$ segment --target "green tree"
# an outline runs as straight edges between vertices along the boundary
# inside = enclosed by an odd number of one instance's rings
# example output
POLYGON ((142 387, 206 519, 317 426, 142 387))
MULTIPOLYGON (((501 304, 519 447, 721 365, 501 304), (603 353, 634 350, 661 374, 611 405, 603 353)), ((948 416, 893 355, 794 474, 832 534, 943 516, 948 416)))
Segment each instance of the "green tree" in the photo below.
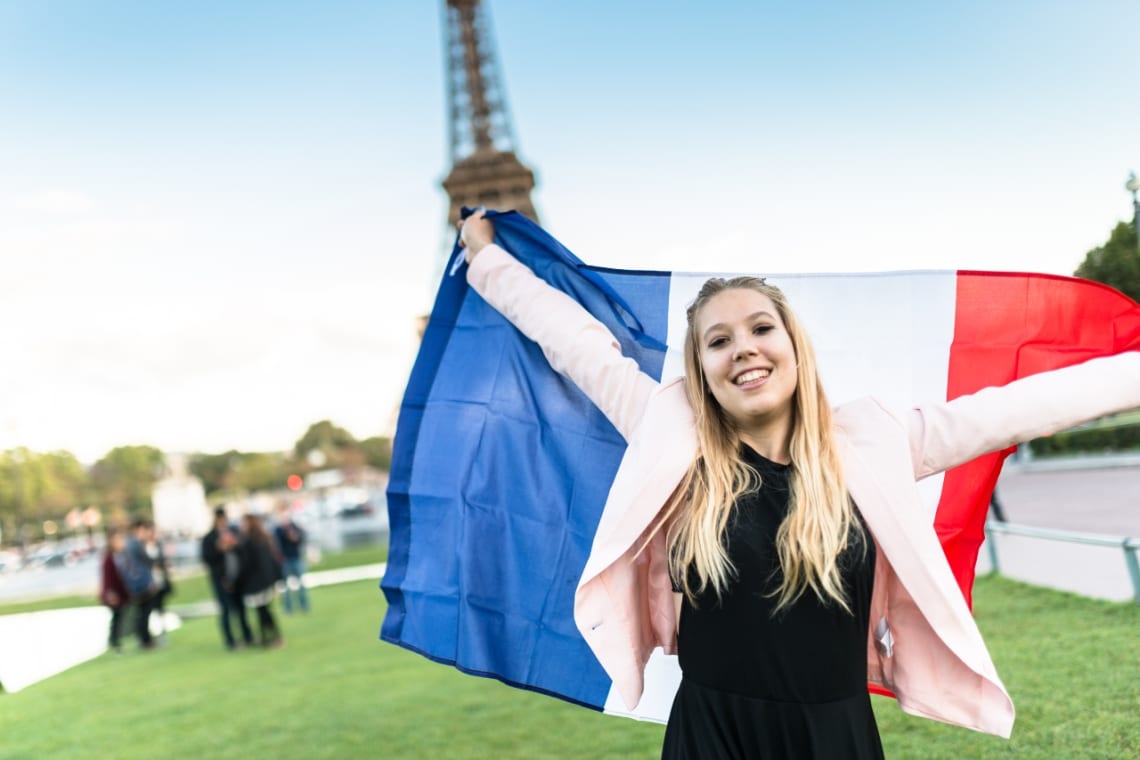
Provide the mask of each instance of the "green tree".
POLYGON ((294 455, 298 463, 310 463, 313 468, 328 467, 350 467, 362 465, 365 459, 358 443, 351 433, 327 420, 323 420, 311 425, 294 446, 294 455), (314 462, 312 455, 316 451, 320 452, 320 458, 314 462), (315 463, 320 460, 322 464, 315 463))
MULTIPOLYGON (((1097 281, 1115 288, 1136 301, 1140 301, 1140 255, 1135 224, 1122 222, 1116 225, 1105 244, 1089 251, 1074 275, 1097 281)), ((1134 448, 1140 438, 1140 425, 1126 425, 1107 430, 1091 430, 1071 431, 1031 442, 1034 453, 1047 455, 1094 451, 1119 451, 1134 448)))
POLYGON ((124 510, 128 513, 150 512, 151 508, 151 496, 154 483, 165 473, 165 458, 159 449, 146 445, 115 447, 91 468, 91 479, 99 501, 113 509, 124 510))
POLYGON ((234 449, 220 454, 195 454, 190 457, 189 468, 192 474, 202 480, 204 488, 207 494, 234 489, 238 485, 237 476, 238 467, 242 454, 234 449))
POLYGON ((247 491, 270 490, 283 488, 286 480, 291 471, 284 455, 275 453, 261 453, 254 452, 241 454, 239 462, 238 477, 238 484, 247 491))
POLYGON ((385 471, 390 469, 392 445, 391 441, 388 437, 374 436, 360 441, 360 447, 369 466, 385 471))
POLYGON ((91 496, 91 490, 88 476, 84 468, 72 453, 65 451, 55 451, 42 454, 37 457, 42 472, 40 484, 39 503, 41 514, 46 517, 57 517, 62 516, 73 508, 85 505, 91 496))
POLYGON ((196 454, 191 457, 189 467, 192 474, 202 480, 208 498, 219 498, 245 492, 283 488, 288 475, 295 470, 295 465, 283 453, 242 452, 231 450, 220 454, 196 454))
POLYGON ((43 520, 62 517, 72 508, 84 505, 90 497, 90 484, 84 468, 70 452, 62 451, 37 453, 21 447, 0 453, 0 528, 11 541, 21 534, 21 527, 28 526, 33 535, 39 532, 43 520))
POLYGON ((1081 265, 1075 270, 1075 275, 1106 284, 1119 290, 1134 300, 1140 301, 1140 252, 1137 247, 1137 232, 1133 224, 1121 222, 1113 230, 1105 244, 1089 251, 1081 265))
POLYGON ((33 455, 27 448, 20 447, 0 453, 0 518, 3 522, 3 532, 9 541, 16 541, 34 500, 36 490, 33 474, 27 465, 33 455))

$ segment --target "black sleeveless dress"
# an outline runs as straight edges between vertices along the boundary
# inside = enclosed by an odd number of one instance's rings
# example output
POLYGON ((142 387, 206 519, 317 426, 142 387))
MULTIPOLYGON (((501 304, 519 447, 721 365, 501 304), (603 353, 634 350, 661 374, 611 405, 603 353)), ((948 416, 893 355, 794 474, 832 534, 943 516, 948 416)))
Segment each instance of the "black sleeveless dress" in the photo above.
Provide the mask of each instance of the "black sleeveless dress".
POLYGON ((726 542, 729 556, 737 572, 720 601, 711 589, 700 595, 694 608, 687 600, 682 609, 678 639, 679 660, 683 676, 668 722, 661 756, 668 759, 771 758, 881 759, 883 754, 867 688, 867 642, 870 603, 874 577, 875 547, 864 524, 860 540, 851 542, 839 561, 853 615, 834 603, 823 604, 811 590, 774 618, 775 599, 770 595, 782 578, 774 541, 789 507, 788 466, 773 463, 745 446, 743 456, 761 475, 762 487, 739 498, 728 524, 726 542))

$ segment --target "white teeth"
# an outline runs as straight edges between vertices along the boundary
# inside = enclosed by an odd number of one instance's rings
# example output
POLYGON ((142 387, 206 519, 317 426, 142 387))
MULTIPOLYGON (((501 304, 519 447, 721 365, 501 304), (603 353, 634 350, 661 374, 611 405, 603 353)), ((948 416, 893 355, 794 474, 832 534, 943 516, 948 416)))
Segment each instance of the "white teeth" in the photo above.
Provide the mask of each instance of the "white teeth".
POLYGON ((768 377, 770 374, 770 370, 752 370, 741 374, 734 381, 737 385, 753 382, 760 379, 768 377))

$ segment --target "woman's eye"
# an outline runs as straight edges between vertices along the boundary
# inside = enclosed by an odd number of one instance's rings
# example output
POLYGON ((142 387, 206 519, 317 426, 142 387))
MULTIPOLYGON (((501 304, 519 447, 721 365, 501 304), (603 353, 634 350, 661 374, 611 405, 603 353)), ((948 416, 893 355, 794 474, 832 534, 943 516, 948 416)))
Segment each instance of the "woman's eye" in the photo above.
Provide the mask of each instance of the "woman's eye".
POLYGON ((709 342, 709 348, 716 348, 721 346, 727 343, 727 339, 723 337, 718 337, 709 342))
POLYGON ((773 329, 773 325, 757 325, 753 331, 756 334, 763 334, 768 332, 773 329))

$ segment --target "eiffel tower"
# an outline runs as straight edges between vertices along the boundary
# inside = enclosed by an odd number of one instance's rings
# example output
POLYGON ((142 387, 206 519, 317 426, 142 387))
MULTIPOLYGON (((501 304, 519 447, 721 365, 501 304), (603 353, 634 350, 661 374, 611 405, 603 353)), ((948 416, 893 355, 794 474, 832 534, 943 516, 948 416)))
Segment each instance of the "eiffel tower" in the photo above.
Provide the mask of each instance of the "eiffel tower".
POLYGON ((502 210, 514 209, 536 221, 537 216, 530 194, 535 185, 534 173, 518 159, 503 87, 500 81, 487 14, 482 0, 446 0, 446 67, 451 171, 441 184, 450 197, 448 223, 453 226, 458 220, 461 206, 482 206, 502 210))

